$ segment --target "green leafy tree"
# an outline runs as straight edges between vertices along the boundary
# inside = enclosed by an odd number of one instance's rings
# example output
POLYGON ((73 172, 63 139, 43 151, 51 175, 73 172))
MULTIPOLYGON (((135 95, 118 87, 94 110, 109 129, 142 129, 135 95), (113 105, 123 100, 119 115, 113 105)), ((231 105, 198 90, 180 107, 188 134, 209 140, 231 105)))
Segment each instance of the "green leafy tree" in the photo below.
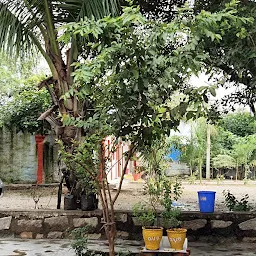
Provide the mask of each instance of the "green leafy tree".
MULTIPOLYGON (((181 155, 180 161, 185 163, 189 166, 190 170, 190 175, 192 178, 193 172, 196 168, 196 151, 194 150, 196 141, 193 139, 193 135, 191 132, 191 136, 190 138, 186 137, 182 140, 184 140, 184 145, 180 147, 181 155)), ((192 126, 191 127, 192 129, 192 126)))
POLYGON ((254 118, 250 113, 246 112, 242 112, 238 113, 234 113, 230 114, 224 116, 220 124, 225 130, 231 132, 235 135, 242 137, 243 137, 254 134, 256 131, 256 123, 254 118))
MULTIPOLYGON (((50 98, 48 93, 46 89, 38 91, 36 86, 42 78, 42 76, 33 76, 23 81, 23 84, 17 84, 15 88, 9 88, 9 92, 4 94, 3 95, 1 103, 2 105, 0 109, 0 126, 4 126, 10 129, 14 129, 18 132, 20 131, 24 132, 37 133, 44 134, 46 129, 49 128, 48 126, 43 124, 42 121, 38 121, 38 116, 49 108, 50 104, 50 98)), ((22 80, 19 81, 22 83, 22 80)))
POLYGON ((7 58, 5 54, 1 52, 0 57, 0 126, 4 126, 17 131, 27 131, 31 133, 41 132, 43 123, 37 120, 39 115, 46 110, 50 105, 50 97, 45 89, 38 91, 37 84, 43 79, 43 75, 32 75, 33 70, 32 66, 33 64, 31 60, 27 59, 22 61, 18 59, 13 59, 7 58))
MULTIPOLYGON (((255 69, 255 47, 256 43, 255 34, 256 22, 255 18, 256 12, 256 3, 252 0, 243 0, 238 2, 238 11, 240 16, 251 18, 252 23, 248 24, 241 24, 240 39, 237 38, 237 32, 234 32, 234 28, 230 29, 228 33, 225 34, 225 39, 216 43, 209 39, 205 39, 205 49, 208 53, 210 57, 206 62, 210 69, 214 66, 215 68, 215 74, 219 73, 215 82, 221 86, 228 87, 236 85, 237 89, 221 100, 222 106, 225 105, 227 110, 236 108, 236 104, 241 104, 248 105, 253 113, 255 114, 255 69), (242 83, 245 86, 241 86, 242 83)), ((207 11, 215 12, 224 9, 230 2, 230 0, 193 0, 193 6, 195 13, 207 11)), ((155 1, 157 6, 157 13, 151 12, 154 18, 163 17, 167 20, 172 19, 175 13, 165 11, 167 10, 176 8, 166 8, 166 1, 155 1)), ((149 3, 149 8, 151 7, 149 3)))
POLYGON ((248 165, 249 164, 249 160, 255 147, 255 146, 254 142, 253 144, 245 140, 245 138, 242 138, 239 143, 233 145, 233 149, 231 152, 232 157, 236 160, 236 180, 238 179, 239 171, 239 166, 243 167, 242 168, 242 172, 243 171, 247 170, 245 169, 248 165))
MULTIPOLYGON (((239 15, 250 18, 253 22, 247 25, 242 25, 239 33, 242 37, 238 40, 232 28, 225 36, 225 39, 220 41, 218 44, 213 44, 209 39, 206 43, 206 49, 209 54, 210 58, 208 61, 209 65, 212 65, 216 67, 216 73, 219 73, 216 83, 227 87, 235 85, 238 88, 228 95, 223 99, 222 104, 226 105, 227 109, 235 109, 235 104, 241 104, 248 105, 253 113, 255 114, 255 84, 256 80, 255 73, 256 68, 255 63, 256 52, 255 51, 256 40, 255 36, 256 28, 256 5, 255 1, 249 0, 243 0, 239 2, 238 9, 239 15)), ((195 11, 199 12, 203 10, 213 11, 222 10, 229 1, 229 0, 215 1, 217 0, 195 0, 195 11)))
POLYGON ((239 142, 240 137, 236 135, 231 132, 226 130, 222 127, 221 126, 217 126, 218 132, 218 136, 214 137, 213 138, 214 143, 212 144, 214 145, 213 150, 214 156, 218 155, 219 154, 228 154, 232 149, 233 145, 239 142))
POLYGON ((228 155, 218 155, 212 159, 213 163, 213 166, 216 168, 231 168, 235 167, 235 159, 232 157, 228 155))
MULTIPOLYGON (((81 103, 87 98, 89 107, 85 108, 82 116, 62 115, 62 122, 67 126, 73 126, 84 129, 85 135, 81 143, 73 142, 74 154, 66 152, 65 157, 71 167, 74 163, 82 166, 96 182, 103 209, 104 226, 109 242, 109 254, 114 256, 114 245, 116 230, 114 215, 114 206, 120 191, 128 162, 135 152, 159 139, 171 129, 177 129, 182 118, 189 120, 207 112, 208 108, 205 103, 208 99, 208 87, 194 88, 189 86, 186 82, 192 73, 198 73, 204 66, 204 60, 209 57, 204 54, 204 40, 200 40, 205 34, 205 30, 209 31, 207 35, 213 40, 221 40, 215 32, 219 28, 224 31, 223 21, 229 24, 236 24, 238 17, 234 16, 234 11, 226 10, 220 13, 212 14, 206 12, 194 17, 190 9, 185 9, 172 23, 150 22, 141 15, 139 8, 131 7, 126 7, 119 18, 107 17, 100 20, 85 19, 77 23, 72 23, 65 26, 65 32, 60 39, 67 44, 71 43, 74 36, 84 38, 90 58, 75 64, 74 81, 73 87, 63 96, 64 101, 75 96, 81 103), (112 198, 107 181, 108 166, 106 162, 109 156, 104 154, 108 151, 101 141, 108 135, 113 135, 115 146, 121 140, 130 143, 128 151, 124 153, 125 162, 117 192, 112 198), (214 32, 210 32, 213 27, 214 32)), ((212 87, 210 93, 214 94, 212 87)))
POLYGON ((0 106, 3 105, 5 99, 6 99, 11 96, 14 89, 18 87, 22 84, 22 80, 27 78, 32 75, 32 61, 28 59, 26 59, 22 61, 17 59, 7 58, 6 54, 0 52, 0 106))

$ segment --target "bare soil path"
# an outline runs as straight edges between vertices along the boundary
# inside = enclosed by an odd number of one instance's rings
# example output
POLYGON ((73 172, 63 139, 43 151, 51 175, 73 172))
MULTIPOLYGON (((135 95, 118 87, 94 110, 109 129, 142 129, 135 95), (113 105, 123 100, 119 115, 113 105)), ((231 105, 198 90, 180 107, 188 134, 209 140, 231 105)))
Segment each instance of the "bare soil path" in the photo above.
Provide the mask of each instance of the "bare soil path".
MULTIPOLYGON (((218 185, 215 181, 208 182, 204 181, 201 185, 197 182, 196 184, 189 184, 184 181, 182 185, 184 189, 183 194, 178 203, 183 205, 183 210, 198 210, 197 191, 203 190, 216 191, 216 202, 215 207, 216 211, 226 211, 227 209, 224 204, 224 197, 222 193, 223 190, 229 190, 240 200, 245 194, 249 194, 249 202, 254 208, 256 211, 256 182, 251 181, 245 186, 242 181, 234 182, 236 181, 225 181, 218 185)), ((42 187, 37 188, 29 186, 19 190, 17 185, 15 190, 8 188, 5 189, 4 196, 0 198, 0 210, 12 210, 16 209, 23 210, 35 208, 35 200, 39 200, 37 204, 38 207, 44 209, 56 209, 58 186, 42 187)), ((116 203, 116 209, 124 209, 131 210, 133 205, 138 202, 147 201, 147 196, 143 194, 143 182, 125 182, 121 193, 116 203)), ((62 209, 63 207, 63 199, 62 201, 62 209)), ((114 189, 112 193, 115 193, 114 189)))

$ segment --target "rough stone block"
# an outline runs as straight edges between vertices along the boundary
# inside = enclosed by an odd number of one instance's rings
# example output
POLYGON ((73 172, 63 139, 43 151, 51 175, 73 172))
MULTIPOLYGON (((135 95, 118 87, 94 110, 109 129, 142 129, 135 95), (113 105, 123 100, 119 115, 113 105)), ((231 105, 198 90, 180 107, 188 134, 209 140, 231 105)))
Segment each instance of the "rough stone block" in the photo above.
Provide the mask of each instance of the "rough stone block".
POLYGON ((214 228, 226 228, 230 226, 233 222, 231 221, 215 220, 211 220, 211 227, 214 228))
POLYGON ((127 217, 128 219, 127 214, 123 213, 116 213, 115 218, 116 221, 123 222, 123 223, 127 222, 127 217))
POLYGON ((117 235, 116 233, 117 238, 126 239, 128 239, 129 235, 129 233, 124 231, 117 231, 117 235))
POLYGON ((256 230, 256 218, 254 218, 249 220, 248 220, 239 224, 239 228, 242 230, 256 230))
POLYGON ((73 220, 73 224, 75 228, 80 227, 88 225, 91 227, 95 228, 98 224, 98 218, 96 217, 93 217, 89 218, 74 218, 73 220))
POLYGON ((49 230, 60 231, 64 231, 69 227, 68 224, 68 218, 65 216, 58 216, 60 217, 56 217, 46 218, 44 221, 45 227, 49 229, 49 230))
POLYGON ((43 239, 44 237, 44 235, 42 234, 36 234, 36 239, 43 239))
POLYGON ((201 228, 205 227, 206 223, 207 225, 207 220, 205 219, 196 219, 194 220, 188 221, 184 221, 183 223, 183 227, 187 229, 197 230, 201 228))
POLYGON ((93 233, 92 234, 88 234, 88 239, 95 240, 97 240, 101 238, 101 234, 93 233))
POLYGON ((59 239, 63 238, 63 233, 61 232, 56 232, 58 231, 54 232, 49 232, 47 236, 48 239, 59 239))
POLYGON ((10 216, 6 217, 0 218, 0 230, 7 230, 9 229, 11 224, 12 216, 10 216))
POLYGON ((256 237, 244 237, 242 240, 243 242, 248 243, 255 243, 256 241, 256 237))
POLYGON ((22 219, 17 221, 17 224, 15 228, 15 233, 26 232, 36 232, 36 233, 41 231, 42 227, 42 220, 26 220, 22 219))
POLYGON ((32 239, 33 237, 33 233, 31 232, 24 232, 20 233, 20 238, 25 239, 32 239))

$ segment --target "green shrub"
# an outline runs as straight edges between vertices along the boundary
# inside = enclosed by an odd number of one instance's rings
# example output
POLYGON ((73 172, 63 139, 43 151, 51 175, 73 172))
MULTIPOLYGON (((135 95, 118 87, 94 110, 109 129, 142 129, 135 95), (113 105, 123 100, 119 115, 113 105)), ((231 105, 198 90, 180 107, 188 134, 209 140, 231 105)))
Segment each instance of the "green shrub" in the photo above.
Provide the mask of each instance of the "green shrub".
POLYGON ((252 208, 251 204, 250 206, 248 200, 249 199, 249 195, 247 194, 244 195, 240 201, 238 201, 234 195, 228 190, 224 190, 223 193, 223 194, 225 198, 225 205, 227 206, 230 211, 250 211, 252 208))

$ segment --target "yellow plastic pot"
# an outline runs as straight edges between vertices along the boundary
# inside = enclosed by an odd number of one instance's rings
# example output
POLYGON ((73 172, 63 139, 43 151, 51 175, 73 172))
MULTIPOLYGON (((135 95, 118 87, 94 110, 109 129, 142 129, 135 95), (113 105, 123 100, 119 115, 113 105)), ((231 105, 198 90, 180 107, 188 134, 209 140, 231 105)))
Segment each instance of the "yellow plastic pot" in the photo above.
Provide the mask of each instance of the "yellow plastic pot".
POLYGON ((183 246, 186 236, 187 229, 179 228, 175 229, 168 229, 167 232, 168 239, 170 243, 171 248, 175 249, 176 250, 182 250, 183 248, 183 246))
POLYGON ((162 239, 163 233, 163 228, 161 227, 142 227, 142 231, 143 237, 145 244, 145 246, 147 250, 158 250, 160 247, 160 243, 162 239))

